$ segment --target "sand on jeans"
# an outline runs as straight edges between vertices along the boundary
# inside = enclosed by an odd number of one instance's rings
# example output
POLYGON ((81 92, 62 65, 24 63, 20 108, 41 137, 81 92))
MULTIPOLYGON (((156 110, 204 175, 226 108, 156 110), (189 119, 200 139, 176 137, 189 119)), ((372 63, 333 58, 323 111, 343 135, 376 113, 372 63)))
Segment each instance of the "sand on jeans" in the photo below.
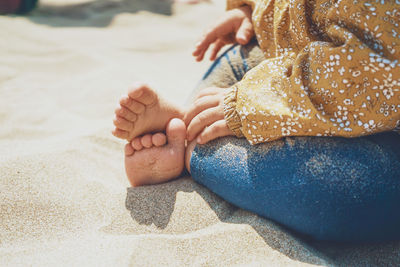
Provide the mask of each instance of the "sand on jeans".
POLYGON ((310 265, 335 266, 392 266, 400 263, 400 243, 348 246, 306 241, 272 222, 232 206, 186 177, 161 185, 129 188, 123 169, 123 142, 111 136, 113 111, 119 98, 133 81, 145 81, 181 105, 206 69, 208 63, 195 63, 190 55, 194 44, 204 28, 224 11, 224 1, 217 1, 195 5, 173 4, 165 0, 107 0, 91 1, 43 0, 39 8, 26 17, 6 16, 0 18, 0 266, 306 266, 310 265))

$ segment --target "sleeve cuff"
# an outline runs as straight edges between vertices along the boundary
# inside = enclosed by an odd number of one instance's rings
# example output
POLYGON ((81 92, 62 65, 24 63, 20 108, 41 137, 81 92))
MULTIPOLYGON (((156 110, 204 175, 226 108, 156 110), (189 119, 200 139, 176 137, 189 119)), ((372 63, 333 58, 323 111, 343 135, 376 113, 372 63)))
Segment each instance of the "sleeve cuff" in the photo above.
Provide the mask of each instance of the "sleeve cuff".
POLYGON ((226 9, 229 10, 241 7, 242 6, 247 5, 252 6, 251 3, 251 1, 245 0, 227 0, 227 4, 226 9))
POLYGON ((241 130, 242 125, 241 122, 239 115, 236 110, 237 88, 236 86, 232 86, 231 91, 229 91, 225 97, 224 102, 224 113, 225 119, 230 130, 238 137, 243 137, 243 134, 241 130))

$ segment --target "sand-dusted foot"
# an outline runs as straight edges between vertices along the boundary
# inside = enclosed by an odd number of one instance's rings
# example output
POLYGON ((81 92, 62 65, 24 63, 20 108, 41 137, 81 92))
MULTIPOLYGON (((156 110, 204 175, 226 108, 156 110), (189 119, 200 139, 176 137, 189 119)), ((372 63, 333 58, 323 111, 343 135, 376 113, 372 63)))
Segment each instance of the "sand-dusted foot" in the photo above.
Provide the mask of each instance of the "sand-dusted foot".
POLYGON ((142 84, 137 84, 130 89, 127 96, 122 97, 120 101, 120 107, 116 108, 115 115, 114 124, 116 127, 113 131, 113 135, 119 138, 128 140, 129 142, 134 138, 148 133, 161 132, 165 131, 167 123, 173 118, 183 118, 183 111, 176 106, 163 99, 153 90, 149 86, 142 84))
POLYGON ((144 147, 143 140, 136 138, 133 140, 139 140, 142 146, 139 150, 135 150, 136 144, 129 143, 125 147, 125 168, 127 176, 132 186, 138 186, 142 185, 162 183, 177 177, 182 173, 184 166, 185 146, 186 128, 184 122, 180 119, 174 118, 166 125, 166 135, 167 143, 161 146, 157 146, 152 140, 152 145, 148 148, 144 147))
POLYGON ((143 136, 139 137, 135 137, 131 142, 130 144, 134 151, 139 151, 143 149, 144 148, 150 148, 154 146, 159 147, 165 145, 167 142, 167 138, 165 134, 163 133, 157 133, 155 134, 147 134, 143 136))

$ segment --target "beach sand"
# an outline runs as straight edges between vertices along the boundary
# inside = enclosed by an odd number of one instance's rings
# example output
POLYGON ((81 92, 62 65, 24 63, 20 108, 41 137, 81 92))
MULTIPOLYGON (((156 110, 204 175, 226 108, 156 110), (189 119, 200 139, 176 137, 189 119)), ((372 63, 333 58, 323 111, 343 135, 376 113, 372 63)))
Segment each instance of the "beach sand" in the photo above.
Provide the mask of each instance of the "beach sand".
POLYGON ((195 63, 191 55, 192 48, 205 27, 217 18, 224 10, 224 0, 195 5, 173 4, 164 0, 121 1, 44 0, 39 7, 27 17, 7 16, 0 17, 0 174, 0 266, 315 266, 394 266, 400 264, 400 242, 377 245, 342 245, 307 241, 272 222, 232 206, 186 177, 161 185, 129 188, 123 166, 123 142, 111 136, 113 112, 119 98, 135 80, 148 82, 161 93, 180 104, 184 102, 210 63, 195 63))

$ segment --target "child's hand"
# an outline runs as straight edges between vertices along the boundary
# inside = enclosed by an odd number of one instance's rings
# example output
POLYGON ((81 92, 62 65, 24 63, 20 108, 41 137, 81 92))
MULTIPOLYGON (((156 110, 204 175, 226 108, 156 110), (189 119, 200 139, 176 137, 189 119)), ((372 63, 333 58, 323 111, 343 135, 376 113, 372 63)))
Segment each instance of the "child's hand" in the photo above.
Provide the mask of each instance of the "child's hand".
POLYGON ((227 44, 238 42, 239 44, 244 45, 248 43, 254 35, 254 31, 251 19, 251 9, 248 5, 228 11, 215 25, 208 31, 197 44, 195 50, 191 55, 195 56, 197 61, 201 61, 209 47, 212 43, 214 45, 211 53, 210 60, 215 60, 216 57, 220 49, 227 44))
POLYGON ((184 121, 187 126, 187 137, 188 141, 191 141, 197 137, 197 143, 204 144, 212 140, 222 136, 235 135, 229 128, 224 117, 224 102, 225 94, 227 89, 222 88, 211 87, 202 90, 197 97, 193 104, 184 116, 184 121))

